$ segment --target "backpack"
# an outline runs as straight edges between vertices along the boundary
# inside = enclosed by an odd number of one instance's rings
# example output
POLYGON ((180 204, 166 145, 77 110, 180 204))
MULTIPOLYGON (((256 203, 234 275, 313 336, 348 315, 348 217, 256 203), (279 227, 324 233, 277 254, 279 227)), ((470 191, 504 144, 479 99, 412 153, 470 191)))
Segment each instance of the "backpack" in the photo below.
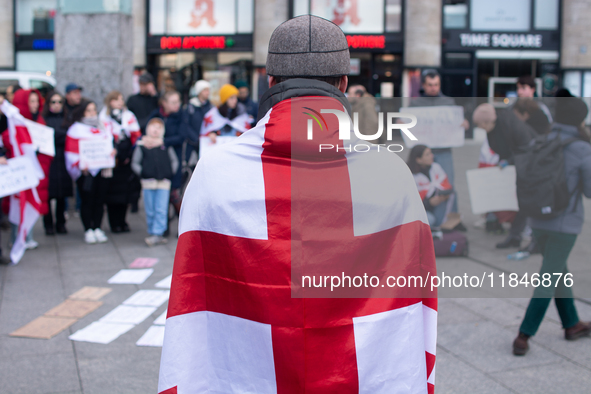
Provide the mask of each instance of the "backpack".
POLYGON ((537 219, 551 219, 563 213, 569 205, 570 194, 567 186, 563 150, 566 146, 575 141, 579 138, 570 138, 562 141, 556 133, 535 137, 528 145, 520 148, 514 156, 517 177, 516 184, 519 209, 524 212, 530 217, 537 219), (554 134, 555 138, 549 138, 554 134))

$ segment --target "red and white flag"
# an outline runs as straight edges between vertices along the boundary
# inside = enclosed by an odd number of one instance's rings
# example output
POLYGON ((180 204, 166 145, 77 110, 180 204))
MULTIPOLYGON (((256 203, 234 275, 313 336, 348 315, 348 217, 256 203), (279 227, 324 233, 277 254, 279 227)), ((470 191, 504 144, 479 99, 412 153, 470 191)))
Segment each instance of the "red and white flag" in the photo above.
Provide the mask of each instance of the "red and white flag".
MULTIPOLYGON (((67 131, 65 146, 65 154, 66 168, 71 177, 75 180, 79 178, 81 174, 80 164, 79 145, 79 140, 99 140, 103 139, 113 141, 113 135, 108 129, 93 127, 76 121, 67 131)), ((92 176, 96 176, 101 169, 90 169, 89 171, 92 176)))
POLYGON ((217 107, 213 106, 205 115, 202 124, 200 134, 203 136, 209 134, 210 132, 214 132, 219 130, 225 126, 228 122, 228 119, 222 116, 218 111, 217 107))
POLYGON ((444 191, 453 189, 444 170, 439 164, 434 162, 429 171, 429 177, 422 173, 421 172, 414 174, 414 176, 421 199, 433 196, 437 190, 444 191))
POLYGON ((119 123, 109 115, 108 116, 106 106, 99 112, 99 119, 102 123, 104 128, 112 134, 116 143, 124 136, 130 139, 133 146, 141 136, 141 130, 136 117, 130 110, 124 108, 121 118, 121 123, 119 123))
MULTIPOLYGON (((18 224, 18 234, 11 250, 10 257, 12 264, 18 264, 23 256, 26 249, 25 245, 27 236, 33 229, 33 227, 40 215, 42 203, 36 188, 32 188, 11 196, 10 201, 9 221, 14 224, 18 224)), ((4 99, 0 109, 8 119, 8 138, 5 144, 13 157, 25 157, 29 159, 33 166, 36 175, 40 180, 46 178, 37 157, 35 145, 34 145, 25 123, 25 118, 20 114, 19 110, 4 99)))
MULTIPOLYGON (((410 298, 381 286, 337 290, 337 298, 330 298, 330 288, 298 288, 298 272, 320 272, 351 276, 379 273, 384 285, 387 275, 436 275, 431 230, 412 175, 403 160, 393 153, 347 149, 339 139, 336 116, 315 132, 323 143, 338 145, 340 150, 318 152, 318 141, 307 141, 305 116, 291 114, 310 113, 309 100, 290 99, 277 103, 255 127, 239 138, 217 148, 217 154, 201 158, 186 190, 180 215, 179 238, 175 259, 159 378, 159 393, 378 393, 430 393, 434 392, 437 308, 436 294, 420 288, 409 290, 410 298), (363 297, 347 297, 347 291, 360 291, 363 297), (300 130, 299 137, 293 140, 289 130, 300 130), (381 171, 378 177, 368 176, 368 171, 381 171)), ((314 110, 343 107, 337 100, 323 99, 314 110)))

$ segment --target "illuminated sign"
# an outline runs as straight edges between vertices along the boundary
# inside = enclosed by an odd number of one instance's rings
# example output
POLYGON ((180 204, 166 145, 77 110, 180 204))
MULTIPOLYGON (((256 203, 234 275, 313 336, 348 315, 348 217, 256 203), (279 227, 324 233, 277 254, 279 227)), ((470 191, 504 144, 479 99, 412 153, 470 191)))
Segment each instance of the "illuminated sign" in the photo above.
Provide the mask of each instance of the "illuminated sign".
POLYGON ((540 34, 503 34, 473 33, 463 33, 459 35, 460 39, 460 45, 463 47, 481 47, 520 48, 543 48, 543 36, 540 34))
POLYGON ((380 48, 385 48, 385 35, 348 35, 346 36, 349 47, 354 49, 361 48, 365 49, 380 48))
POLYGON ((176 36, 163 36, 160 40, 160 48, 164 50, 177 50, 182 49, 186 50, 191 49, 224 49, 233 46, 234 43, 232 39, 224 36, 186 36, 182 37, 176 36))
POLYGON ((34 39, 33 41, 32 48, 35 50, 53 50, 54 48, 54 40, 52 39, 34 39))

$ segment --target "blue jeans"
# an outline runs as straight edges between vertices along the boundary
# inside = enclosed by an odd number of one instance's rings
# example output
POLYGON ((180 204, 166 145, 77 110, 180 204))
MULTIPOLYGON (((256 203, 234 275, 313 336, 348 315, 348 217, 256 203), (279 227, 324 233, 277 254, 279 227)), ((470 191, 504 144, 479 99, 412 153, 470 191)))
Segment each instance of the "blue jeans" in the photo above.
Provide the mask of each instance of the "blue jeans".
MULTIPOLYGON (((453 160, 451 148, 444 148, 440 149, 438 148, 432 150, 434 155, 434 161, 438 163, 442 167, 446 174, 450 184, 455 189, 454 181, 455 177, 453 160)), ((457 197, 454 201, 451 212, 458 212, 457 197)))
POLYGON ((166 189, 144 189, 143 193, 148 233, 152 235, 162 236, 167 227, 168 217, 168 210, 170 190, 166 189))
POLYGON ((436 206, 430 211, 426 211, 430 227, 438 227, 442 225, 445 221, 448 213, 450 213, 452 208, 455 203, 455 194, 451 194, 448 200, 443 202, 436 206))

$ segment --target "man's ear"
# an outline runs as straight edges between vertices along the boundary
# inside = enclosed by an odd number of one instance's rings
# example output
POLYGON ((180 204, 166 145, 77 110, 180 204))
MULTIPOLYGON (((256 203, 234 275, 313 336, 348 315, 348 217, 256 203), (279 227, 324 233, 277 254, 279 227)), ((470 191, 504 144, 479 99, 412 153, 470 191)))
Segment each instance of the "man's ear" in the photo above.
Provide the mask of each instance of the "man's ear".
POLYGON ((276 85, 277 83, 276 79, 272 76, 269 76, 268 82, 269 84, 269 88, 270 88, 276 85))
POLYGON ((338 89, 343 93, 345 93, 347 91, 348 81, 348 76, 344 75, 343 77, 342 75, 340 82, 339 87, 338 89))

